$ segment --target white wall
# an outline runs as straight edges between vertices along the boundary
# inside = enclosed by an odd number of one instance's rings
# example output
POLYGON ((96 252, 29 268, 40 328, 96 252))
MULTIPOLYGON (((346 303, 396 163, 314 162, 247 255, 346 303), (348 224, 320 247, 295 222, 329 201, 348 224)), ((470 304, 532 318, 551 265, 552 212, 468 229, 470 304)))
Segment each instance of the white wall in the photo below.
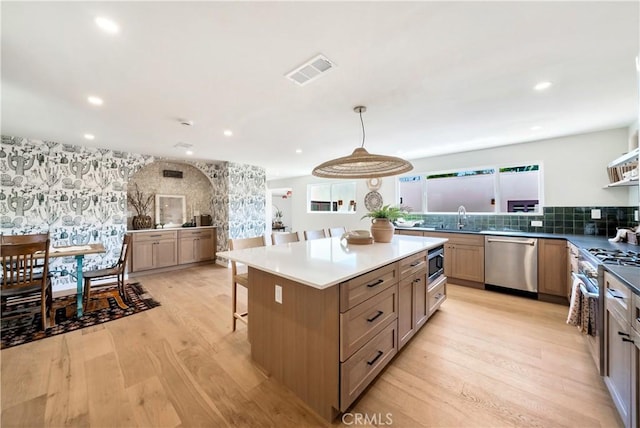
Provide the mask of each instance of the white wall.
MULTIPOLYGON (((462 168, 484 166, 492 164, 510 164, 539 162, 543 165, 544 183, 544 206, 623 206, 638 205, 638 187, 603 189, 608 182, 606 167, 608 163, 628 150, 629 128, 620 128, 614 130, 610 130, 468 152, 413 160, 414 169, 411 174, 462 168)), ((268 188, 285 187, 293 187, 292 210, 292 230, 316 229, 321 227, 344 226, 349 230, 369 227, 370 220, 359 220, 367 211, 364 206, 364 197, 368 191, 365 180, 357 180, 357 212, 352 214, 306 213, 306 185, 310 183, 329 182, 312 176, 294 178, 275 180, 268 183, 268 188)), ((395 177, 382 178, 382 186, 379 191, 383 197, 385 204, 398 204, 398 190, 395 177)))

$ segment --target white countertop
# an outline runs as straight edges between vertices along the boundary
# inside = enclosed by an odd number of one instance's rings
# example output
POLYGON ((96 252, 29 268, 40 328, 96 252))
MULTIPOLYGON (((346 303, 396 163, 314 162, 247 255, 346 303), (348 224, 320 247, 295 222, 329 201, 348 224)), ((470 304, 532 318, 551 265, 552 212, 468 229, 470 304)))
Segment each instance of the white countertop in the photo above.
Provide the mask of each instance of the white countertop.
POLYGON ((324 289, 416 253, 442 245, 447 239, 400 235, 394 235, 392 243, 376 243, 368 245, 347 245, 346 241, 336 237, 231 251, 219 252, 216 255, 319 289, 324 289))
POLYGON ((167 231, 182 230, 205 229, 215 228, 218 226, 199 226, 191 227, 193 226, 185 227, 180 226, 172 227, 167 227, 161 228, 140 229, 138 230, 127 230, 127 233, 137 233, 150 232, 167 231))

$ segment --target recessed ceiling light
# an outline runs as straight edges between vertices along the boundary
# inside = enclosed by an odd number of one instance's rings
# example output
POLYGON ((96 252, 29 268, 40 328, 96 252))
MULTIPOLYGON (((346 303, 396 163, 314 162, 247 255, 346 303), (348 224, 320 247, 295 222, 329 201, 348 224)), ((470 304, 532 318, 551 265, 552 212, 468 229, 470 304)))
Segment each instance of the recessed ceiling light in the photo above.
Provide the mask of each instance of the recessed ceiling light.
POLYGON ((552 83, 548 81, 541 81, 534 86, 534 90, 539 91, 545 90, 552 86, 552 83))
POLYGON ((193 155, 193 151, 192 150, 188 150, 184 153, 186 153, 186 155, 193 155))
POLYGON ((107 18, 103 17, 96 17, 95 20, 96 25, 100 28, 107 33, 111 34, 115 34, 119 32, 119 26, 113 21, 107 18))
POLYGON ((90 104, 97 105, 101 105, 103 104, 103 100, 100 98, 96 96, 89 96, 87 99, 87 100, 90 104))
POLYGON ((226 130, 222 133, 226 136, 229 137, 233 135, 233 132, 230 130, 226 130))
POLYGON ((301 154, 302 153, 302 149, 297 149, 294 151, 298 154, 301 154))
POLYGON ((88 140, 94 140, 95 138, 96 137, 92 134, 84 134, 84 138, 88 140))
POLYGON ((536 126, 532 126, 530 129, 530 130, 535 131, 539 130, 543 127, 537 125, 536 126))

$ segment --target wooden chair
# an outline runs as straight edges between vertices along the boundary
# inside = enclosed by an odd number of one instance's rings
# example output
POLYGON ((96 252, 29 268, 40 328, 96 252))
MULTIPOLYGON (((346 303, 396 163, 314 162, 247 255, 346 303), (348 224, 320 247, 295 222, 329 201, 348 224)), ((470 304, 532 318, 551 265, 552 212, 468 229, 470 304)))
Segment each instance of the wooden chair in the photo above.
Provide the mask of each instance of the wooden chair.
POLYGON ((275 232, 271 234, 272 245, 276 245, 293 242, 297 242, 300 240, 298 232, 275 232))
MULTIPOLYGON (((232 331, 236 331, 236 323, 238 319, 246 324, 248 323, 248 312, 239 313, 237 310, 237 286, 241 285, 248 289, 248 272, 239 272, 237 262, 231 261, 232 273, 232 313, 233 317, 232 322, 232 331)), ((229 250, 237 250, 264 246, 266 245, 264 236, 257 237, 240 239, 229 239, 229 250)))
POLYGON ((110 267, 91 271, 83 272, 84 281, 83 304, 86 313, 90 311, 89 305, 92 292, 97 289, 101 289, 113 287, 114 282, 117 286, 118 293, 112 295, 115 299, 118 305, 123 309, 129 308, 125 302, 130 303, 126 290, 125 276, 129 250, 131 246, 131 234, 124 234, 120 256, 114 265, 110 267), (93 286, 91 282, 99 279, 116 279, 113 281, 93 286))
POLYGON ((332 227, 334 228, 329 228, 329 236, 332 237, 341 237, 345 232, 346 234, 346 228, 344 227, 332 227))
POLYGON ((316 230, 306 231, 305 229, 304 234, 305 240, 311 240, 324 238, 328 237, 324 229, 319 229, 321 230, 316 230))
POLYGON ((20 318, 26 314, 33 314, 33 310, 23 306, 10 311, 9 306, 17 306, 18 302, 39 301, 40 305, 41 323, 42 330, 47 330, 52 315, 52 290, 50 278, 48 274, 49 248, 50 244, 49 233, 44 234, 3 236, 0 239, 0 260, 2 267, 2 279, 0 291, 2 319, 20 318))

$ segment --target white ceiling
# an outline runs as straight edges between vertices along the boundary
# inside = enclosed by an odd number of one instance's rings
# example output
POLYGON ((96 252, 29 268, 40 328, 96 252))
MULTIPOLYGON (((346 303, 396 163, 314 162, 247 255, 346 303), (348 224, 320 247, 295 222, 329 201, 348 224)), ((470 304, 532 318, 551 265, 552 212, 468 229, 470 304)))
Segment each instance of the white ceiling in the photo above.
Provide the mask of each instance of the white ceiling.
POLYGON ((317 163, 348 154, 361 143, 360 121, 351 108, 361 104, 369 107, 364 116, 367 148, 370 152, 402 156, 409 159, 631 125, 638 117, 638 93, 635 57, 639 50, 639 2, 141 2, 1 2, 2 134, 185 159, 184 150, 173 147, 179 142, 193 144, 194 158, 237 162, 264 166, 269 178, 308 175, 317 163), (283 76, 320 52, 338 66, 319 79, 301 88, 283 76), (108 16, 122 27, 118 35, 106 35, 93 23, 96 16, 108 16), (531 88, 542 79, 554 82, 549 91, 537 92, 531 88), (94 93, 104 99, 103 107, 90 106, 85 99, 94 93), (192 128, 181 125, 179 119, 194 120, 192 128), (83 139, 85 132, 96 135, 94 142, 83 139), (230 128, 235 135, 226 138, 221 132, 230 128))

